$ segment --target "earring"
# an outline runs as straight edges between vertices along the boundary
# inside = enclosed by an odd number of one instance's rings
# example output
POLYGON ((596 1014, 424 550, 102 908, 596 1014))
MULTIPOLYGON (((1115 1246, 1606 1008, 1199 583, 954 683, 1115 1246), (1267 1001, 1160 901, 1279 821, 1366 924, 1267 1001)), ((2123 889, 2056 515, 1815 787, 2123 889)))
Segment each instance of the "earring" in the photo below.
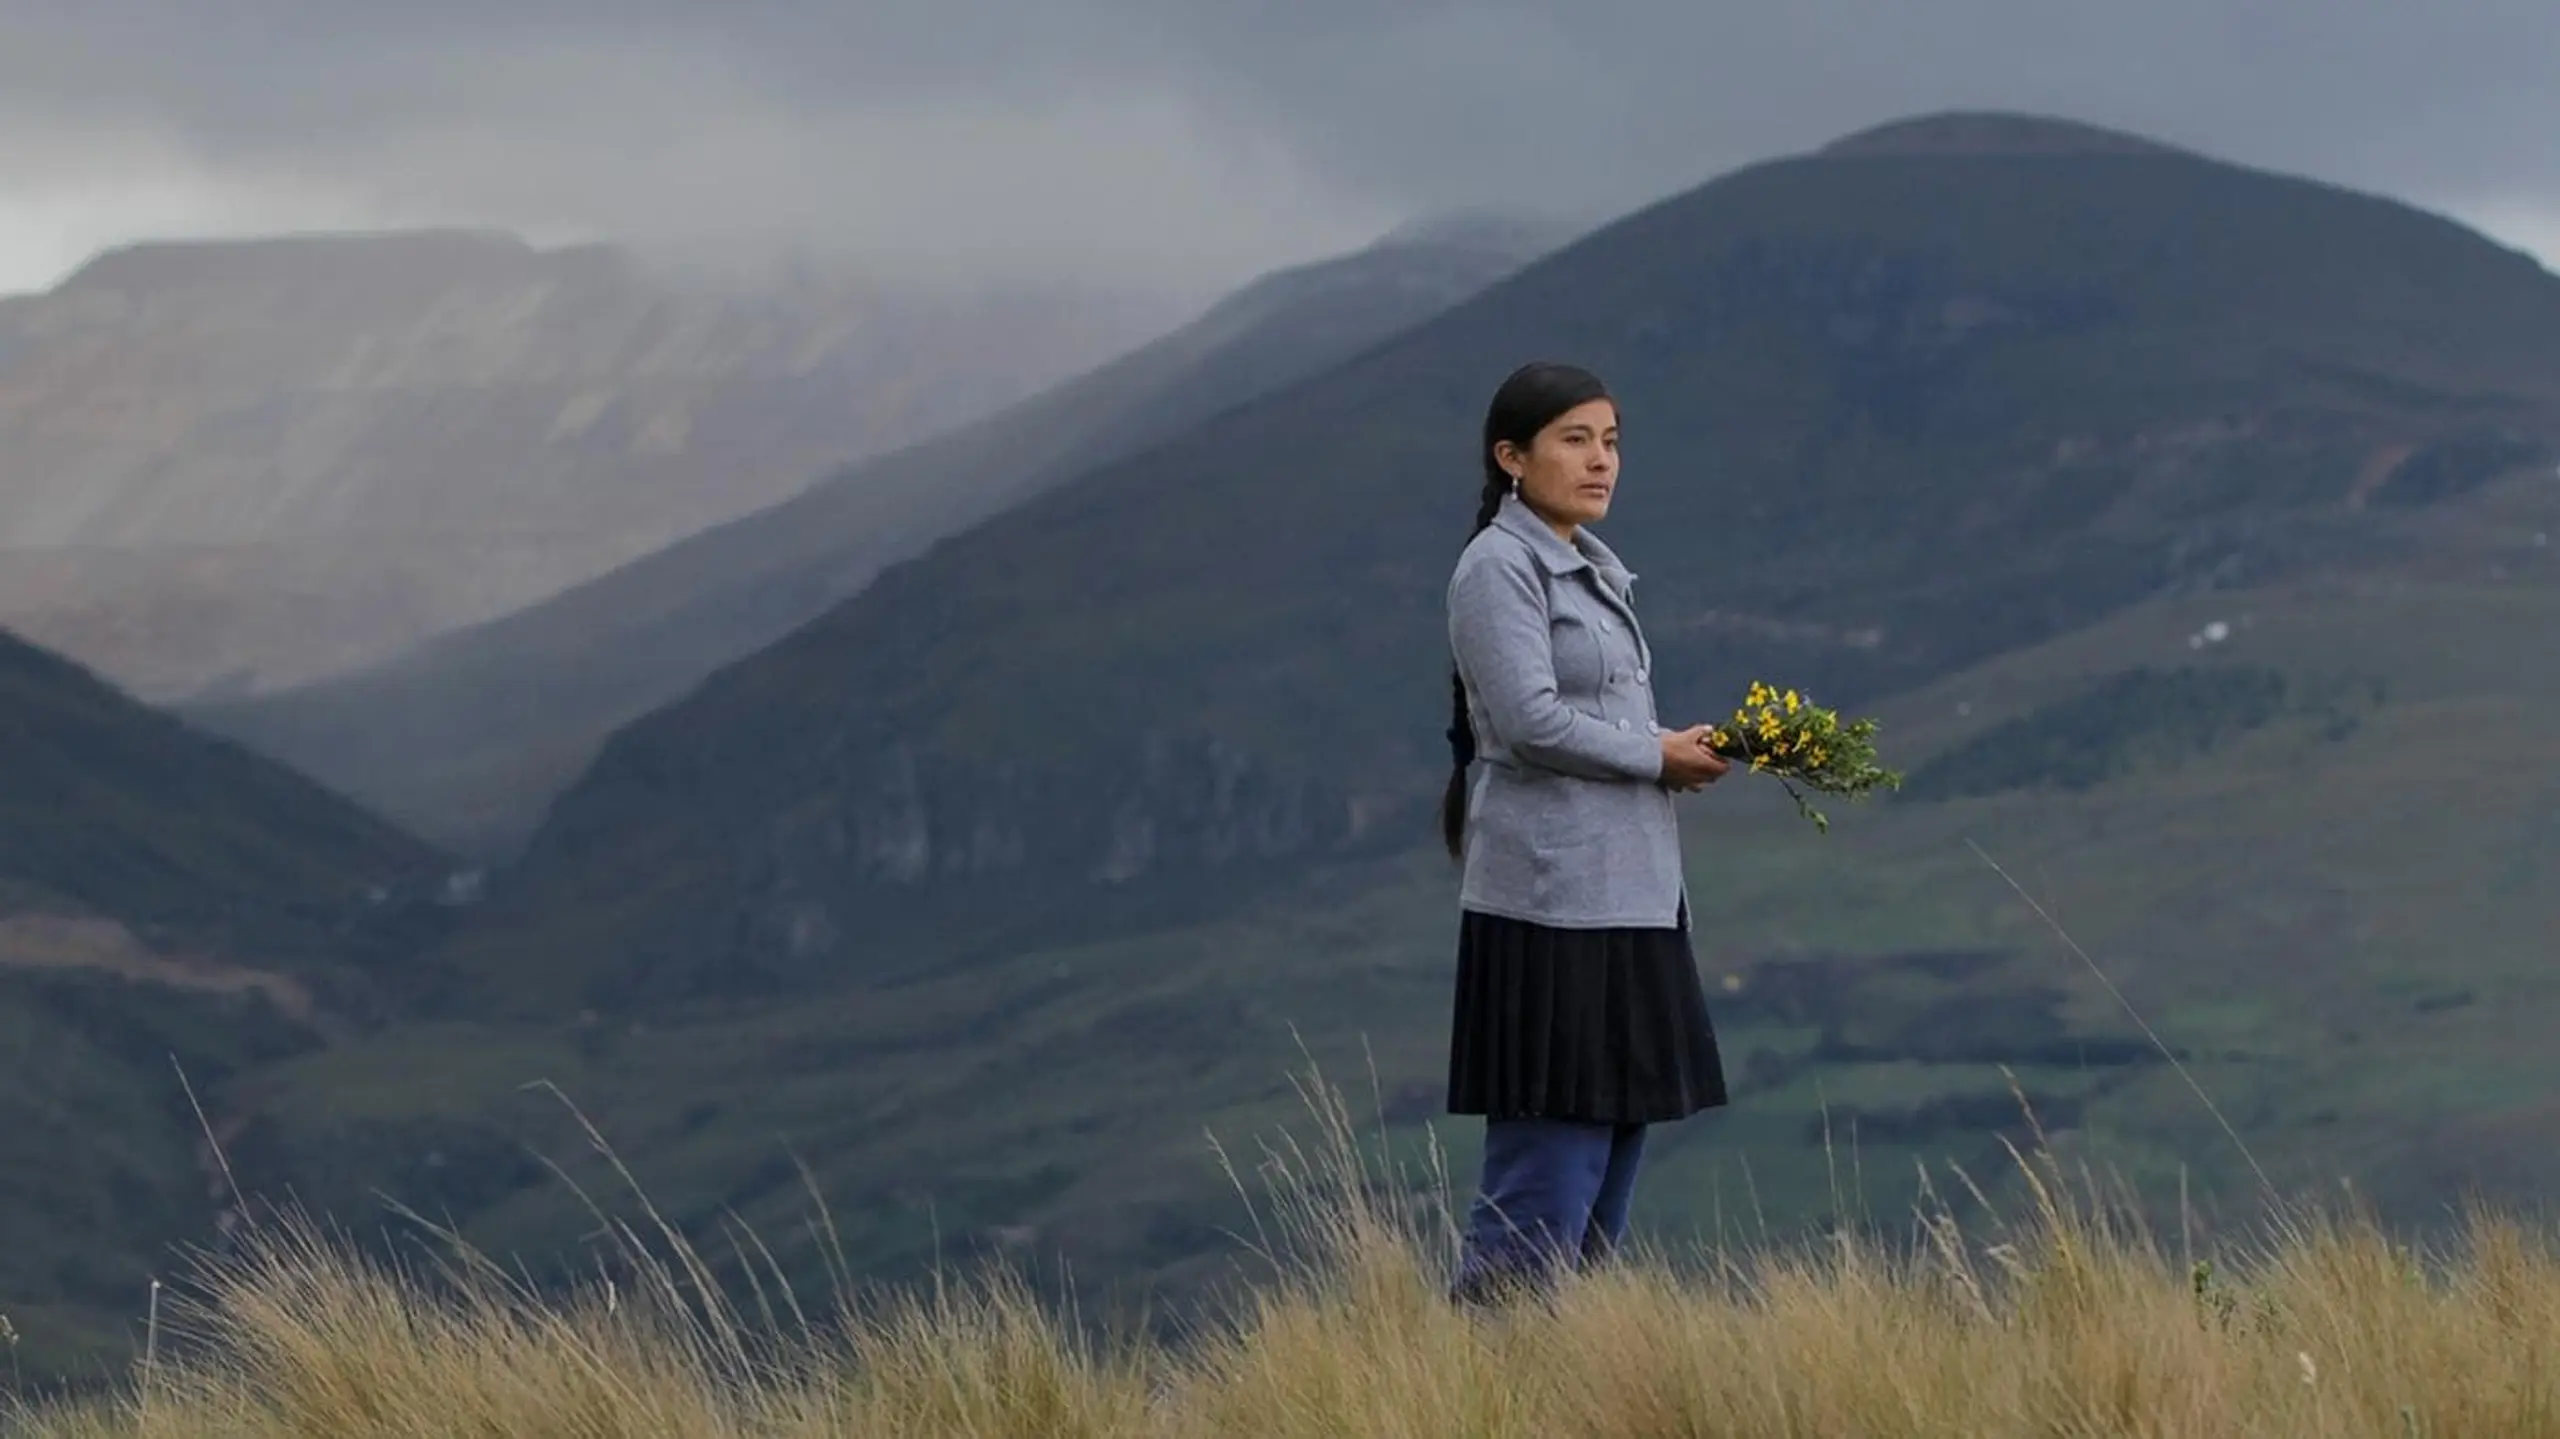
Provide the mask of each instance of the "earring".
POLYGON ((1523 476, 1513 473, 1510 477, 1510 490, 1512 495, 1516 497, 1520 494, 1523 476))

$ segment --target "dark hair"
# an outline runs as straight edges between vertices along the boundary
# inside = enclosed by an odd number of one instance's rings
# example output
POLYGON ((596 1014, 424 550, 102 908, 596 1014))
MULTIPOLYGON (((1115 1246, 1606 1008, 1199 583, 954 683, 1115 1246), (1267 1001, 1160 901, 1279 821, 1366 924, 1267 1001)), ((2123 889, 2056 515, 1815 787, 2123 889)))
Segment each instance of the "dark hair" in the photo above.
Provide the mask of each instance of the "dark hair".
MULTIPOLYGON (((1513 372, 1496 391, 1486 413, 1480 450, 1483 479, 1471 540, 1492 524, 1513 482, 1494 457, 1497 446, 1504 442, 1526 449, 1540 432, 1566 412, 1596 400, 1614 400, 1601 380, 1590 372, 1569 364, 1531 363, 1513 372)), ((1441 808, 1441 828, 1445 845, 1453 858, 1462 854, 1467 807, 1467 772, 1477 754, 1463 678, 1452 668, 1453 710, 1447 735, 1453 767, 1441 808)))

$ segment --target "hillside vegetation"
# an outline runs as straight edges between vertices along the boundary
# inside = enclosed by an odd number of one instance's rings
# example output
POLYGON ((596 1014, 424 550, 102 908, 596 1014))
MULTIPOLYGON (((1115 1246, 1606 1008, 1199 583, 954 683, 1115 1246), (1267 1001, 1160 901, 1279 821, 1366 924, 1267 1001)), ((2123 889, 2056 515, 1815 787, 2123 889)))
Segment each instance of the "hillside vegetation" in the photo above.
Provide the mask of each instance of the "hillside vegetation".
POLYGON ((215 1103, 199 1116, 186 1084, 207 1095, 236 1074, 313 1049, 340 1016, 376 1013, 394 965, 431 940, 443 917, 431 900, 445 874, 437 855, 299 777, 139 705, 77 665, 0 633, 0 1196, 0 1304, 26 1341, 16 1357, 46 1370, 122 1352, 121 1315, 131 1313, 173 1244, 209 1242, 229 1201, 203 1148, 207 1123, 225 1131, 234 1117, 215 1103))
MULTIPOLYGON (((2022 1086, 2053 1125, 2057 1149, 2116 1168, 2155 1209, 2247 1207, 2255 1178, 2136 1025, 2028 905, 1968 848, 1976 842, 2056 915, 2215 1094, 2287 1194, 2323 1193, 2347 1176, 2399 1225, 2433 1226, 2467 1192, 2530 1200, 2560 1182, 2540 1027, 2552 1004, 2560 775, 2540 739, 2560 670, 2519 665, 2560 622, 2560 575, 2536 582, 2328 584, 2167 600, 1884 704, 1890 750, 1916 773, 1910 799, 1837 811, 1830 837, 1815 836, 1773 787, 1721 786, 1686 809, 1702 957, 1739 1102, 1731 1111, 1658 1137, 1650 1202, 1658 1233, 1689 1238, 1755 1203, 1785 1228, 1822 1223, 1847 1190, 1888 1211, 1909 1198, 1915 1165, 1958 1161, 2000 1183, 2022 1086), (2281 676, 2285 705, 2257 726, 2196 733, 2173 702, 2080 740, 2090 696, 2123 692, 2147 664, 2161 693, 2257 697, 2281 676), (1994 793, 1931 793, 1984 753, 2014 757, 1994 793), (2188 640, 2220 618, 2237 637, 2198 653, 2188 640)), ((585 1225, 535 1154, 593 1184, 609 1180, 529 1079, 557 1082, 642 1166, 667 1215, 693 1231, 743 1214, 797 1273, 817 1273, 821 1256, 796 1223, 805 1162, 830 1198, 836 1239, 864 1275, 918 1276, 946 1254, 1004 1250, 1053 1258, 1127 1296, 1192 1289, 1228 1260, 1241 1222, 1199 1135, 1243 1136, 1293 1109, 1286 1071, 1309 1053, 1334 1072, 1375 1075, 1379 1119, 1407 1145, 1440 1113, 1451 943, 1446 862, 1427 855, 1325 869, 1239 912, 1095 940, 972 954, 890 982, 769 1001, 716 1000, 551 1021, 454 1018, 275 1068, 241 1099, 267 1120, 244 1171, 298 1177, 301 1194, 364 1210, 373 1185, 455 1216, 496 1252, 549 1260, 585 1225)), ((1443 1127, 1459 1164, 1472 1163, 1472 1133, 1443 1127)))

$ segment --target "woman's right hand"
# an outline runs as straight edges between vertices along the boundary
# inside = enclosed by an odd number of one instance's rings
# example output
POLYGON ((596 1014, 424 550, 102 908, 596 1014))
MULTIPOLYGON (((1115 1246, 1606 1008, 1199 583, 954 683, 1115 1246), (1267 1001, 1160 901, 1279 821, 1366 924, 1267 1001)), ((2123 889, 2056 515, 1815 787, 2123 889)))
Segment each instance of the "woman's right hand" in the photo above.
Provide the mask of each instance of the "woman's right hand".
POLYGON ((1731 767, 1731 762, 1714 753, 1708 745, 1712 726, 1701 725, 1659 736, 1662 755, 1661 781, 1666 787, 1680 791, 1694 791, 1722 777, 1731 767))

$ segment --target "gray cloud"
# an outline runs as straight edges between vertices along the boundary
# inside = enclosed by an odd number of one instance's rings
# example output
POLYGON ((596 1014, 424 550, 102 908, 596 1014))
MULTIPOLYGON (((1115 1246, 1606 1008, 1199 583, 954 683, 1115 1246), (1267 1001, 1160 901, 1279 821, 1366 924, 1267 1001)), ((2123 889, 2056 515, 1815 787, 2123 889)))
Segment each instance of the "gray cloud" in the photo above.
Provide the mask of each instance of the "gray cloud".
POLYGON ((2541 246, 2560 245, 2559 99, 2560 9, 2543 0, 2475 0, 2445 10, 2385 0, 1946 0, 1892 6, 1875 0, 1605 0, 1379 4, 1340 0, 803 0, 526 0, 406 4, 371 0, 0 0, 0 286, 87 243, 152 230, 465 221, 558 236, 613 235, 701 255, 756 254, 797 243, 922 276, 1055 268, 1203 286, 1356 240, 1425 209, 1498 203, 1596 220, 1745 162, 1921 110, 1993 107, 2060 112, 2251 162, 2408 196, 2541 246))

